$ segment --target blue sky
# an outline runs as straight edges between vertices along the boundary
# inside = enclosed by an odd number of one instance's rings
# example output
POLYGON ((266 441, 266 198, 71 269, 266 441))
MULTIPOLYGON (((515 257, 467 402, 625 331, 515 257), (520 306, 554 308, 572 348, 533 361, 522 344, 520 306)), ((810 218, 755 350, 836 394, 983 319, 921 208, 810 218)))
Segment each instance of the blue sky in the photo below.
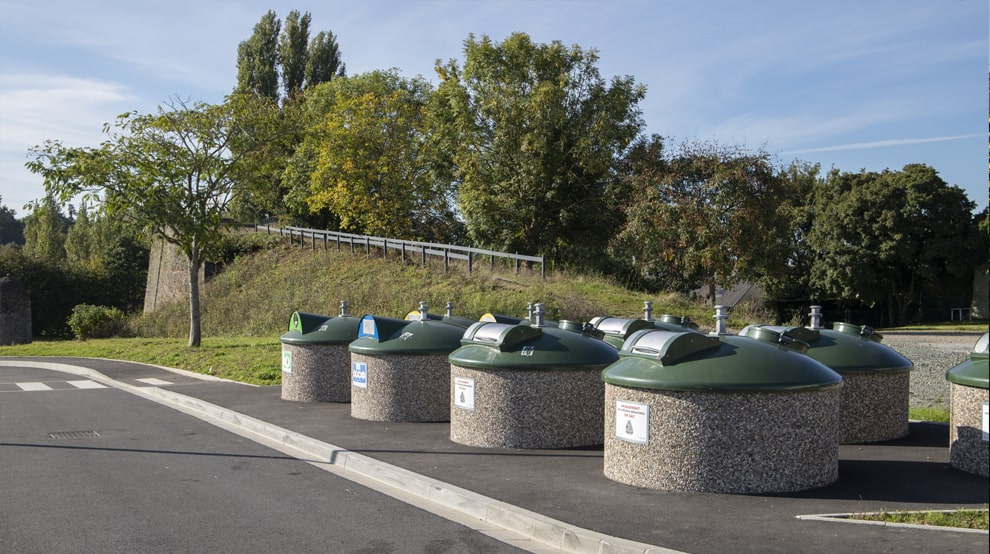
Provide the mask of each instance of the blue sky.
POLYGON ((599 71, 606 77, 630 75, 648 88, 641 106, 648 131, 676 140, 700 139, 770 151, 784 164, 796 158, 845 171, 899 169, 909 162, 932 165, 946 182, 960 186, 980 208, 987 206, 988 57, 990 38, 987 0, 782 0, 453 0, 271 1, 157 0, 80 2, 76 0, 0 0, 0 197, 23 217, 22 205, 44 196, 41 180, 23 168, 30 147, 52 138, 71 146, 95 146, 103 139, 102 126, 128 110, 150 113, 171 96, 217 103, 235 86, 237 46, 269 8, 282 18, 292 9, 312 14, 311 34, 327 29, 336 35, 349 75, 394 67, 407 77, 420 75, 436 83, 435 60, 463 59, 463 43, 470 33, 500 41, 517 30, 544 44, 555 40, 599 51, 599 71))

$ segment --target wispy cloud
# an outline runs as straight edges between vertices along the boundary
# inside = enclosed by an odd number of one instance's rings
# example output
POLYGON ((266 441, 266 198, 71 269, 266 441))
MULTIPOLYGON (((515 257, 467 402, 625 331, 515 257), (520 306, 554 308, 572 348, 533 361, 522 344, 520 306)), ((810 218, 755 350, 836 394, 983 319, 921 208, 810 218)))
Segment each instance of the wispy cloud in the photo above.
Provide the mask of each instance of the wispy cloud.
POLYGON ((4 130, 0 139, 0 149, 7 151, 24 151, 44 140, 57 138, 68 144, 92 144, 98 140, 104 123, 111 122, 134 98, 123 85, 110 82, 70 77, 30 74, 0 74, 0 126, 4 130))
POLYGON ((979 133, 971 133, 973 134, 920 138, 892 139, 875 141, 852 143, 784 152, 783 154, 791 155, 856 150, 861 150, 879 148, 951 141, 969 139, 985 136, 985 134, 979 133))

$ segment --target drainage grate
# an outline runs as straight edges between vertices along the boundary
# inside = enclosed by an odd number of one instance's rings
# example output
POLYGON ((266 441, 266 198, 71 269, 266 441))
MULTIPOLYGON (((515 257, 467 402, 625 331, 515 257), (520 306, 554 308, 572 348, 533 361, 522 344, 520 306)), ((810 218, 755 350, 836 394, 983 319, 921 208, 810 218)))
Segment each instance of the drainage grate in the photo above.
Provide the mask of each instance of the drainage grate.
POLYGON ((50 438, 55 439, 76 439, 95 438, 100 437, 99 433, 92 430, 86 431, 58 431, 49 433, 50 438))

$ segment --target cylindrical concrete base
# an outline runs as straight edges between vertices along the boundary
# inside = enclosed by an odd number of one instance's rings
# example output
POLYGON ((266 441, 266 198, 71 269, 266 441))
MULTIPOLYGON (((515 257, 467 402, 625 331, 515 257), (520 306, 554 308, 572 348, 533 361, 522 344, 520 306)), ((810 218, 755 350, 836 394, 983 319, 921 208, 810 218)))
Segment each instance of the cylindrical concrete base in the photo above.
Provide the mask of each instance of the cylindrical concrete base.
POLYGON ((894 373, 875 372, 867 373, 842 373, 844 383, 840 397, 841 437, 841 444, 851 444, 886 441, 903 437, 909 433, 910 373, 905 371, 894 373))
POLYGON ((722 392, 687 392, 629 388, 606 384, 604 470, 606 477, 622 483, 659 490, 722 493, 771 493, 799 491, 829 484, 838 479, 839 407, 839 387, 806 392, 754 393, 722 392))
POLYGON ((288 353, 290 360, 288 370, 283 362, 281 398, 285 400, 308 402, 334 402, 343 403, 350 402, 350 353, 346 344, 336 345, 295 345, 282 343, 283 356, 288 353))
POLYGON ((477 447, 542 449, 561 448, 602 444, 604 387, 600 370, 520 370, 472 369, 451 365, 450 437, 453 442, 477 447))
POLYGON ((988 477, 988 466, 990 462, 990 444, 986 437, 987 430, 983 414, 985 405, 990 401, 990 390, 950 383, 950 465, 960 470, 988 477))
POLYGON ((373 356, 351 352, 351 416, 358 419, 377 421, 430 422, 443 422, 449 420, 449 363, 445 354, 373 356), (354 378, 354 367, 362 363, 363 379, 354 378))

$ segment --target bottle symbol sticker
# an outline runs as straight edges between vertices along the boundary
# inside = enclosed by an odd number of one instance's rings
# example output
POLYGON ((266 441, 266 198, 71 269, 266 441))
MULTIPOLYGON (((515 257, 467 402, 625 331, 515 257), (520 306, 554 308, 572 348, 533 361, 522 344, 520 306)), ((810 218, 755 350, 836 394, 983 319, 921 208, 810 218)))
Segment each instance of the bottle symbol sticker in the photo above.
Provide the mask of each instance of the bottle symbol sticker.
POLYGON ((466 402, 464 393, 462 390, 460 394, 459 400, 462 404, 466 402))
POLYGON ((631 419, 630 421, 627 421, 625 428, 626 435, 627 434, 632 435, 634 431, 631 419))

